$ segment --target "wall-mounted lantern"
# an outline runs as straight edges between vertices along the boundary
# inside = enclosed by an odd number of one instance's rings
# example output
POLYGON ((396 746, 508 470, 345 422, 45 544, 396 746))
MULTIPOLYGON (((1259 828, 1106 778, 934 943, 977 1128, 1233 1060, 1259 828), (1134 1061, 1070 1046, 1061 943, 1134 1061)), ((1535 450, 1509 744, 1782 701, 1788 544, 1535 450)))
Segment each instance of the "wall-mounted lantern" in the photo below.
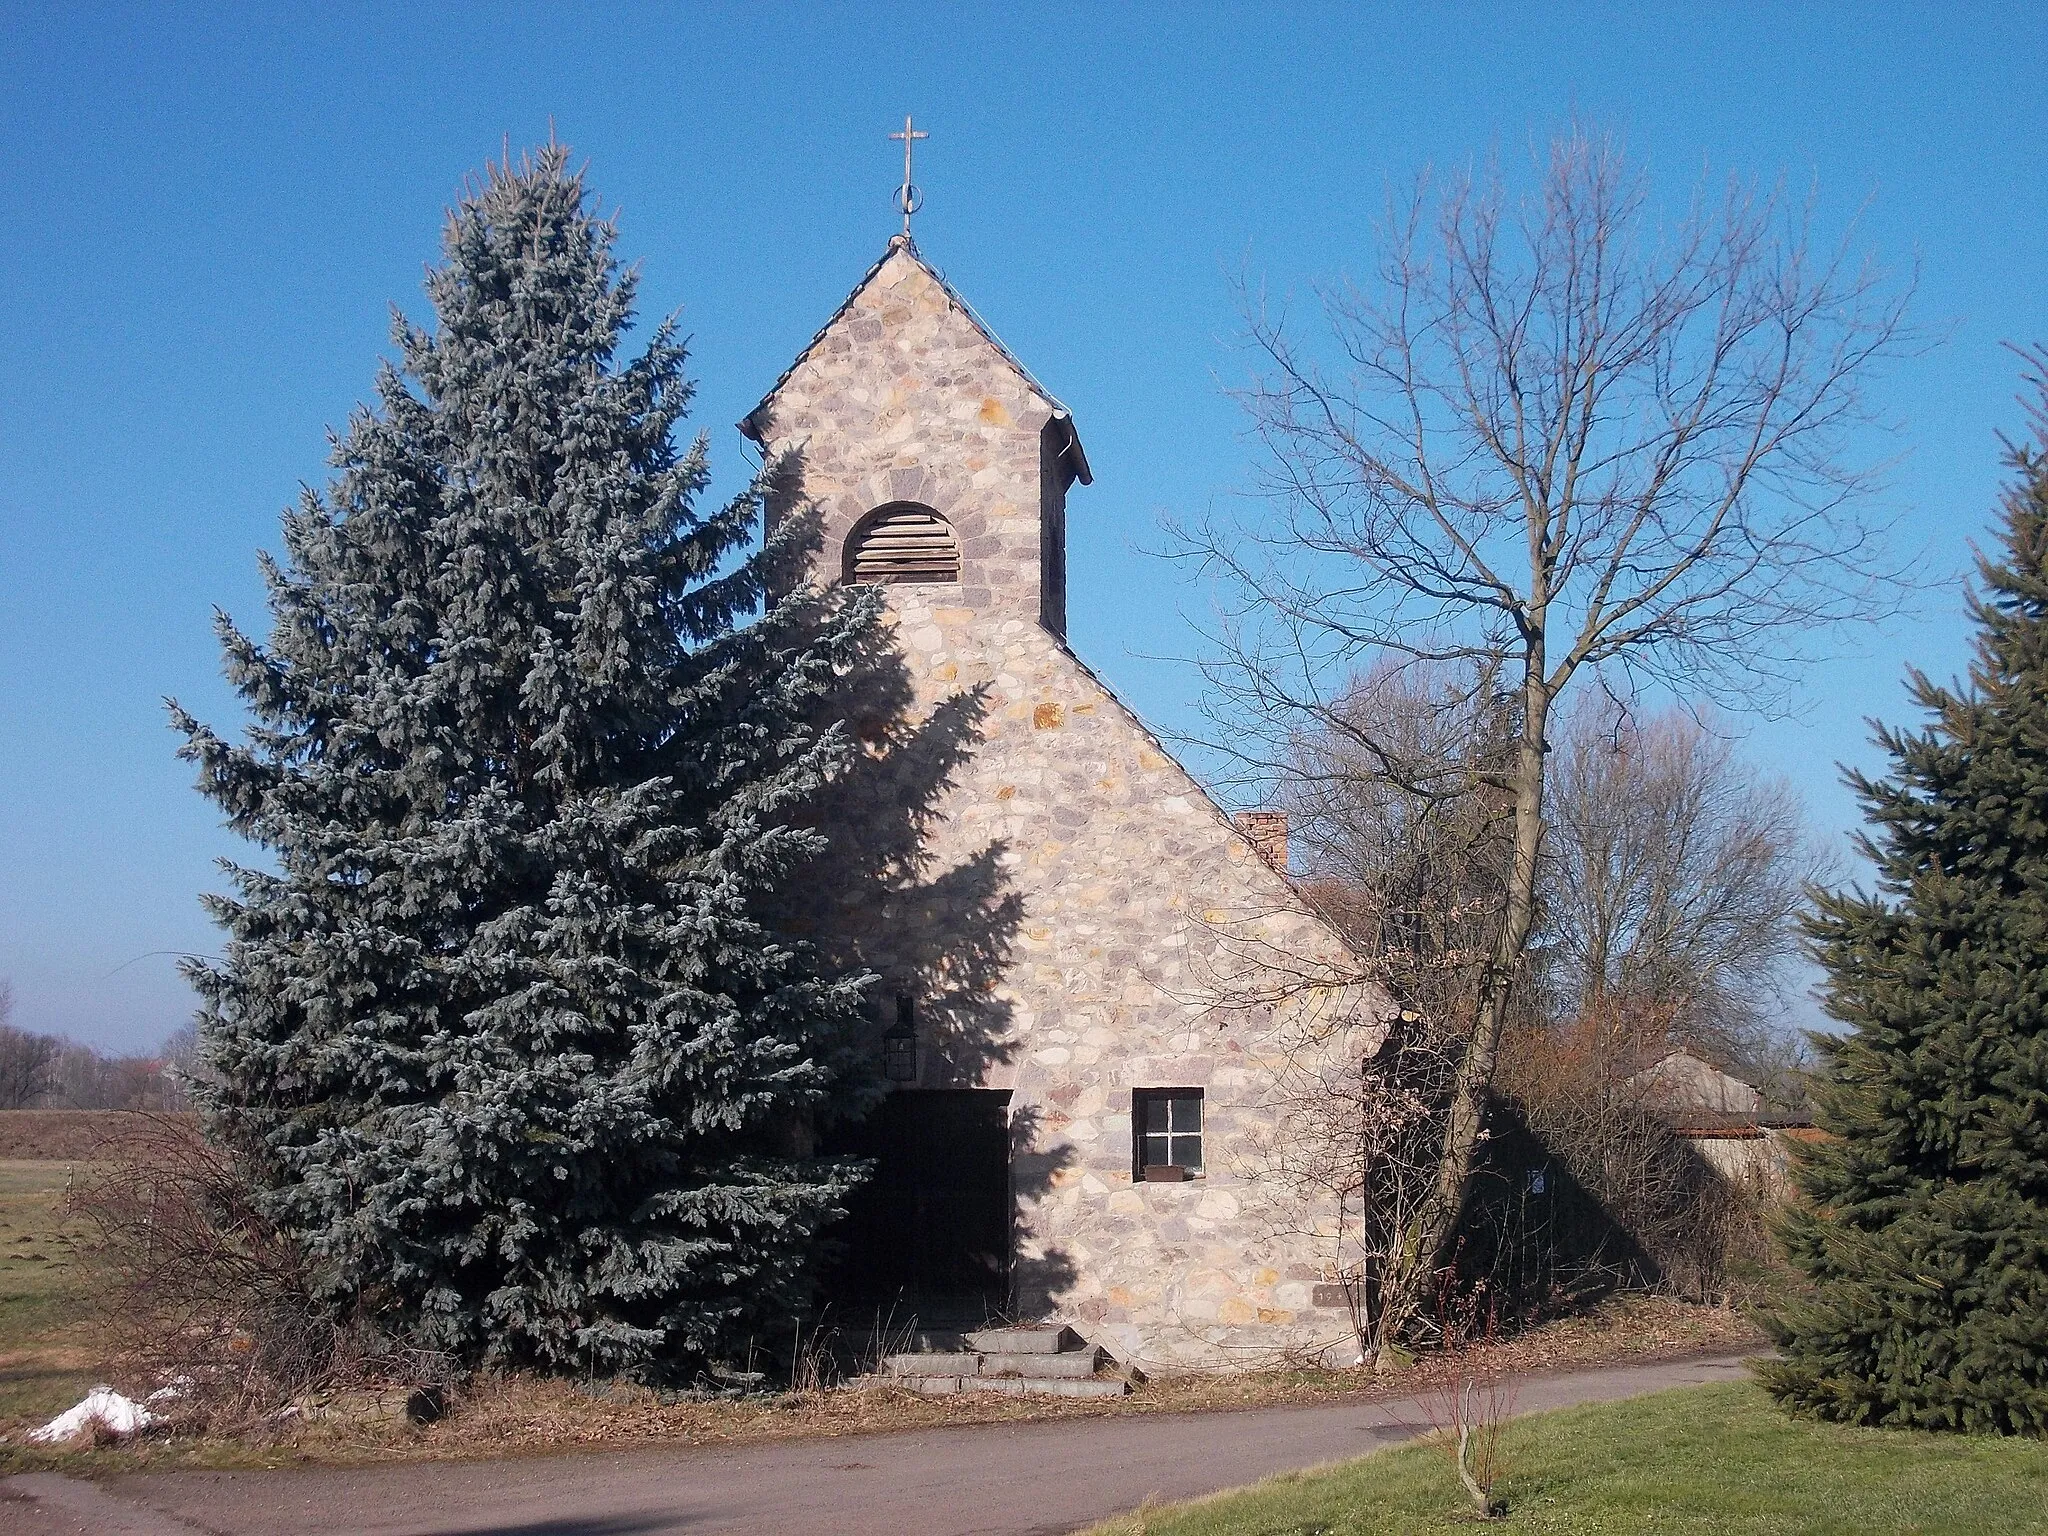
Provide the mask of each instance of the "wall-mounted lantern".
POLYGON ((918 1076, 917 1044, 912 997, 906 993, 898 993, 896 1000, 896 1021, 883 1037, 883 1056, 885 1076, 891 1083, 914 1083, 918 1076))

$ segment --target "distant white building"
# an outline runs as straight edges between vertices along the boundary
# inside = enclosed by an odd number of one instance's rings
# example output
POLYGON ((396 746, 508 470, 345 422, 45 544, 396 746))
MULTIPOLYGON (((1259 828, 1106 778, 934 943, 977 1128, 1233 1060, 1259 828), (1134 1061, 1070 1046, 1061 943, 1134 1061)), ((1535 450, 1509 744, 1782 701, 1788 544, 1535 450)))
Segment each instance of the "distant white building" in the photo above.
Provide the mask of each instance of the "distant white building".
POLYGON ((1658 1107, 1679 1112, 1704 1112, 1754 1116, 1764 1110, 1763 1094, 1753 1085, 1737 1078, 1692 1052, 1683 1048, 1671 1051, 1629 1079, 1629 1085, 1658 1107))
POLYGON ((1674 1133, 1691 1143, 1708 1164, 1730 1181, 1756 1181, 1775 1193, 1785 1189, 1790 1142, 1817 1134, 1802 1117, 1771 1114, 1759 1089, 1684 1048, 1671 1051, 1627 1080, 1647 1105, 1667 1121, 1674 1133))

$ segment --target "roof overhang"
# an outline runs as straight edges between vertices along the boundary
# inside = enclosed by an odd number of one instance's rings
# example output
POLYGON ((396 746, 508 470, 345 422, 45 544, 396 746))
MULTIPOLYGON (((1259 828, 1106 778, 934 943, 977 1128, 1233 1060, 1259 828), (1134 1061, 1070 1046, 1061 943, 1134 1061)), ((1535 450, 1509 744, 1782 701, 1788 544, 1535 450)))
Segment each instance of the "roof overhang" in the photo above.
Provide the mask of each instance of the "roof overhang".
POLYGON ((1056 434, 1058 440, 1057 459, 1067 471, 1068 483, 1076 481, 1085 486, 1092 484, 1092 472, 1071 413, 1054 401, 1054 413, 1048 428, 1056 434))

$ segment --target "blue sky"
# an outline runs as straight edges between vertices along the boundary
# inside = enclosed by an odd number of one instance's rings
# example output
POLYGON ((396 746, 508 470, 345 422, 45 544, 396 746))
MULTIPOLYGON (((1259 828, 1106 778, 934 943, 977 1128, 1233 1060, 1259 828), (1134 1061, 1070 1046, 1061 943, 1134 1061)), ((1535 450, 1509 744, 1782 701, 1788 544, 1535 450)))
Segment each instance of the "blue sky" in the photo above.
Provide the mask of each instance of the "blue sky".
MULTIPOLYGON (((1390 182, 1544 136, 1572 111, 1622 135, 1665 193, 1680 194, 1704 168, 1816 184, 1824 227, 1847 224, 1895 268, 1920 267, 1918 319, 1950 330, 1946 345, 1885 375, 1878 396, 1900 427, 1892 498, 1935 572, 1960 571, 1995 502, 1997 429, 2017 426, 2018 367, 2000 342, 2048 340, 2047 6, 1853 6, 622 6, 42 7, 5 4, 0 86, 8 212, 0 256, 0 976, 13 980, 19 1023, 121 1048, 147 1047, 191 1013, 168 952, 212 950, 195 898, 232 844, 176 759, 159 700, 170 693, 213 722, 234 720, 208 624, 215 603, 261 628, 254 550, 275 545, 278 510, 324 472, 325 432, 366 395, 393 301, 419 313, 419 279, 465 171, 555 131, 589 159, 591 183, 621 212, 623 251, 641 262, 648 311, 683 310, 722 489, 745 473, 732 427, 883 248, 901 151, 884 137, 911 110, 933 136, 921 149, 919 243, 1078 418, 1098 479, 1071 502, 1072 639, 1143 713, 1169 727, 1191 722, 1185 619, 1202 595, 1142 552, 1164 512, 1198 510, 1247 484, 1247 449, 1222 384, 1238 373, 1231 275, 1248 269, 1280 292, 1369 264, 1369 226, 1390 182)), ((1951 672, 1965 653, 1954 587, 1812 674, 1790 720, 1743 723, 1750 758, 1795 780, 1823 830, 1852 822, 1833 764, 1872 761, 1861 718, 1901 715, 1904 662, 1951 672)))

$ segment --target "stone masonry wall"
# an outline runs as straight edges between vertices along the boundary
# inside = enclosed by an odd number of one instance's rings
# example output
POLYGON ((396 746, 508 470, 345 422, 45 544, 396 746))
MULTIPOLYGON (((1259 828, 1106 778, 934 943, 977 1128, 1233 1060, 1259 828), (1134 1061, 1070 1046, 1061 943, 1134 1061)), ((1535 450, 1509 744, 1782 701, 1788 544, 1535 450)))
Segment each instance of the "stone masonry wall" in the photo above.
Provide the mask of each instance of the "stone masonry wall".
POLYGON ((846 535, 865 513, 891 501, 915 501, 934 508, 952 523, 963 554, 959 606, 1037 617, 1040 607, 1040 435, 1053 413, 1052 405, 997 352, 920 261, 899 247, 886 259, 753 419, 765 448, 801 454, 805 494, 825 515, 819 566, 829 574, 842 570, 846 535))
MULTIPOLYGON (((1040 621, 1041 433, 1053 408, 960 311, 923 265, 901 251, 887 260, 753 420, 768 448, 802 448, 806 491, 826 513, 825 570, 839 570, 840 541, 862 514, 886 500, 921 500, 953 521, 964 542, 961 584, 889 588, 891 614, 922 717, 969 690, 982 698, 980 737, 944 794, 924 845, 934 871, 989 865, 1018 910, 982 1007, 942 1004, 930 1026, 919 1085, 1011 1089, 1019 1312, 1063 1319, 1125 1360, 1153 1369, 1212 1368, 1355 1350, 1342 1305, 1329 1305, 1329 1243, 1277 1230, 1303 1224, 1289 1193, 1262 1182, 1253 1142, 1274 1129, 1264 1105, 1278 1058, 1274 1012, 1219 978, 1241 966, 1247 939, 1276 954, 1341 965, 1342 947, 1172 758, 1040 621), (1132 1089, 1199 1086, 1205 1093, 1205 1176, 1185 1183, 1143 1183, 1133 1178, 1132 1089)), ((948 948, 979 915, 937 902, 914 911, 844 911, 864 955, 887 975, 948 948)), ((1383 1015, 1383 999, 1356 1000, 1366 1023, 1383 1015)))

